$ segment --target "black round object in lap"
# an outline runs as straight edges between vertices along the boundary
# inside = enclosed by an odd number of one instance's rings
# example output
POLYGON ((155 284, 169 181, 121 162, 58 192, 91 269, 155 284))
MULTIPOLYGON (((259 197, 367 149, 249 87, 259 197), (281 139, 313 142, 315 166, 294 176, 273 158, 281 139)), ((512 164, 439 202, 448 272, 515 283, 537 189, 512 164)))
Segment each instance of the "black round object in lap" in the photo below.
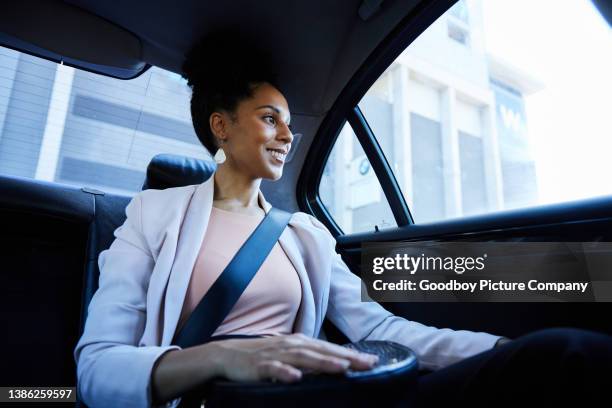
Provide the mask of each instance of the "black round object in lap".
POLYGON ((250 382, 236 382, 224 380, 214 381, 206 394, 205 401, 206 408, 230 407, 329 407, 338 408, 342 407, 391 406, 399 401, 408 402, 415 393, 416 381, 418 374, 418 361, 413 351, 406 347, 396 343, 385 341, 364 341, 356 343, 351 343, 343 346, 378 355, 380 360, 374 368, 366 371, 349 371, 345 374, 336 375, 309 373, 304 375, 301 381, 288 384, 268 381, 250 382))

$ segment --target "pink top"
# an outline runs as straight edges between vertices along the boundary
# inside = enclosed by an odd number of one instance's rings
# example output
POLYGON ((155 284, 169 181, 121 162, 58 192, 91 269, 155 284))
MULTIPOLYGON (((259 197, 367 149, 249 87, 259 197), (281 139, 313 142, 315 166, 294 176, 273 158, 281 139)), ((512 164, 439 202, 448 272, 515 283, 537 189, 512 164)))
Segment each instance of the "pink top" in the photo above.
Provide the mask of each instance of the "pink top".
MULTIPOLYGON (((270 253, 229 314, 213 335, 237 334, 268 335, 290 334, 301 302, 301 284, 298 274, 277 241, 270 253)), ((251 215, 237 213, 213 207, 209 222, 191 277, 177 328, 179 330, 200 301, 262 219, 264 215, 251 215)))

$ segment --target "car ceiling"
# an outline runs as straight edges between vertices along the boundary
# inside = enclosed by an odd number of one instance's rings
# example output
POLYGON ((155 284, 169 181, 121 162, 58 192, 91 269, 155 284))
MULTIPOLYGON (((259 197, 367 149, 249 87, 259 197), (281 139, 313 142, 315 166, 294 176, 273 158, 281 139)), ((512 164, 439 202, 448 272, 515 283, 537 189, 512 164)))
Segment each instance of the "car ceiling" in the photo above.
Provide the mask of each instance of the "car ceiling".
POLYGON ((257 1, 249 0, 218 1, 202 0, 133 0, 120 2, 96 0, 21 0, 3 4, 4 19, 0 15, 0 44, 99 73, 113 74, 131 72, 131 76, 145 70, 148 64, 179 73, 186 53, 204 35, 218 28, 238 26, 270 48, 280 75, 280 85, 288 100, 294 125, 303 135, 298 154, 286 168, 283 185, 293 190, 306 151, 324 117, 342 90, 371 53, 421 0, 318 0, 298 1, 276 0, 257 1))
POLYGON ((74 25, 73 47, 69 43, 71 36, 65 35, 58 39, 63 42, 61 52, 86 61, 92 58, 92 50, 105 45, 105 32, 115 47, 107 46, 107 50, 134 54, 134 50, 120 50, 120 41, 112 35, 109 22, 135 35, 140 41, 140 59, 146 63, 179 73, 186 53, 201 36, 217 28, 237 25, 271 48, 281 75, 281 84, 295 113, 319 116, 327 111, 349 79, 373 50, 414 6, 419 0, 344 0, 340 1, 318 0, 298 1, 276 0, 259 1, 247 0, 220 1, 198 0, 133 0, 121 2, 93 0, 21 0, 2 5, 5 10, 15 7, 27 7, 27 11, 20 9, 19 22, 22 32, 32 31, 27 22, 35 23, 40 36, 46 39, 46 48, 52 47, 48 41, 58 32, 58 25, 74 25), (105 20, 86 47, 78 42, 96 22, 90 18, 61 18, 69 4, 105 20), (361 6, 373 5, 381 8, 364 22, 358 12, 361 6), (34 18, 37 10, 45 10, 42 16, 34 18))

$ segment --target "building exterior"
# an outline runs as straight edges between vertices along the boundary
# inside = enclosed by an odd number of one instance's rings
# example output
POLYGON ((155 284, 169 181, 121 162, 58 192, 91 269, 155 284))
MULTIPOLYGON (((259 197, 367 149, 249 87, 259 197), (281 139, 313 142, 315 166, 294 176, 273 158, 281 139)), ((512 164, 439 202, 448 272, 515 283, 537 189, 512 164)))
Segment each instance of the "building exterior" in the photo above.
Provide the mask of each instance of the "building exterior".
POLYGON ((190 91, 181 76, 153 67, 139 77, 128 81, 117 80, 71 68, 4 48, 0 48, 0 174, 26 177, 100 189, 104 191, 130 195, 140 190, 145 176, 144 171, 151 158, 158 153, 172 153, 201 158, 208 156, 195 135, 191 122, 189 106, 190 91))
MULTIPOLYGON (((416 222, 420 223, 529 205, 537 202, 535 163, 530 153, 524 97, 541 89, 542 85, 506 62, 487 54, 483 37, 482 4, 480 0, 459 2, 431 26, 398 57, 366 95, 359 105, 392 167, 416 222)), ((351 166, 339 166, 335 161, 358 164, 366 160, 348 124, 337 142, 354 146, 336 146, 329 165, 335 167, 334 172, 327 170, 320 197, 346 233, 370 230, 374 226, 362 223, 374 219, 380 219, 379 228, 394 226, 390 211, 372 170, 355 177, 351 166), (349 173, 348 177, 338 176, 343 169, 349 173)))

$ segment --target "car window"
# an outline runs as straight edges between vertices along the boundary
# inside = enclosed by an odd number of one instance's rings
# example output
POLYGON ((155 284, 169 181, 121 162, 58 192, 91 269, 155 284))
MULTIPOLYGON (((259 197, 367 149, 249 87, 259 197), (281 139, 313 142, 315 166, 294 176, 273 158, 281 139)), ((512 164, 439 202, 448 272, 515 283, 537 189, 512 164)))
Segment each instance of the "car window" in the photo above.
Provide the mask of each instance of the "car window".
POLYGON ((381 186, 351 126, 347 122, 343 127, 336 141, 325 166, 319 189, 319 195, 323 204, 340 228, 346 234, 371 231, 393 227, 397 225, 381 186))
POLYGON ((359 106, 391 165, 415 222, 419 223, 611 194, 612 161, 607 158, 612 148, 609 96, 612 92, 612 31, 590 1, 464 0, 458 2, 424 32, 394 61, 360 101, 359 106))
POLYGON ((144 180, 146 167, 153 156, 159 153, 170 153, 204 159, 210 157, 197 139, 191 123, 189 104, 190 90, 179 75, 154 67, 133 80, 121 80, 94 74, 0 47, 0 174, 25 177, 99 189, 104 191, 131 195, 140 190, 144 180))

